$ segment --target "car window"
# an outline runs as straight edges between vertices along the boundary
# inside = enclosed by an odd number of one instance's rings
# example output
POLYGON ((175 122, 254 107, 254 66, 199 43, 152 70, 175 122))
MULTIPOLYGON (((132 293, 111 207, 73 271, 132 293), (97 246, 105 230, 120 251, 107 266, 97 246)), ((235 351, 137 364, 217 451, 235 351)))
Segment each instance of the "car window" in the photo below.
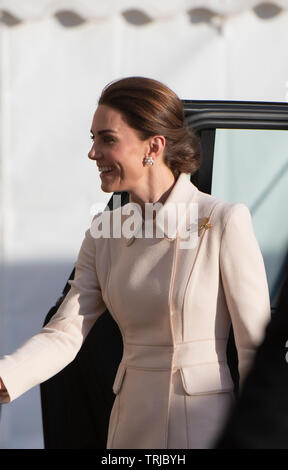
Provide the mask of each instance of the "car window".
POLYGON ((267 273, 269 287, 272 306, 276 303, 281 280, 283 276, 284 263, 288 246, 288 223, 287 219, 288 191, 288 130, 238 129, 216 129, 213 165, 211 194, 229 202, 242 202, 248 206, 252 215, 254 228, 263 256, 267 273))

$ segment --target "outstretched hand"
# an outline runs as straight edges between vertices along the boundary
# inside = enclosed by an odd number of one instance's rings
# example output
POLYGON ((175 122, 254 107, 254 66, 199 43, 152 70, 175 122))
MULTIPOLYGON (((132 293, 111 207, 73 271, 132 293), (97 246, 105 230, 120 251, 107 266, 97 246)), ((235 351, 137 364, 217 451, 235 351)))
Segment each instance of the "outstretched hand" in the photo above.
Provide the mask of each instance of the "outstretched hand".
POLYGON ((6 388, 1 378, 0 379, 0 403, 6 403, 10 402, 10 398, 6 388))

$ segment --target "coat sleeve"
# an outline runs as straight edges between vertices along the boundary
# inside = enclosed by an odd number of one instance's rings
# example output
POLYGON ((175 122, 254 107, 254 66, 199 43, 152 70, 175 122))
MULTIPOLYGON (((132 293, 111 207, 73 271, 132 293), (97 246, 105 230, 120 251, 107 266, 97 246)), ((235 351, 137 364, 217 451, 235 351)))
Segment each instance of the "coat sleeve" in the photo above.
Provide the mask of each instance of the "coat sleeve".
POLYGON ((32 387, 41 383, 56 374, 72 361, 77 354, 88 333, 100 315, 107 309, 103 299, 95 265, 96 248, 95 241, 92 237, 89 230, 87 230, 75 266, 75 275, 74 280, 69 281, 71 288, 56 313, 40 332, 31 338, 14 352, 0 359, 0 376, 6 388, 0 394, 0 403, 8 403, 16 398, 32 387))
POLYGON ((250 212, 244 204, 234 204, 229 212, 222 236, 220 252, 220 269, 226 300, 232 323, 238 356, 238 367, 241 385, 252 363, 255 351, 261 342, 265 334, 265 329, 270 319, 271 312, 268 286, 263 258, 254 233, 250 212))

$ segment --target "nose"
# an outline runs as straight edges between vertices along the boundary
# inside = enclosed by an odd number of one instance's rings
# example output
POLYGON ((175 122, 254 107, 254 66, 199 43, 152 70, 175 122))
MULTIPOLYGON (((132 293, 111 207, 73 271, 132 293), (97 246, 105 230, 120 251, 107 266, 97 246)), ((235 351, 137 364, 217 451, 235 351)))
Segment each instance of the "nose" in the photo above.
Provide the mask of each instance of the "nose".
POLYGON ((96 160, 100 158, 102 157, 100 156, 102 156, 100 151, 95 148, 95 144, 94 142, 89 152, 88 153, 88 158, 92 160, 96 160))
POLYGON ((89 152, 88 153, 88 157, 89 159, 94 160, 95 158, 95 152, 96 154, 94 147, 94 146, 93 144, 89 152))

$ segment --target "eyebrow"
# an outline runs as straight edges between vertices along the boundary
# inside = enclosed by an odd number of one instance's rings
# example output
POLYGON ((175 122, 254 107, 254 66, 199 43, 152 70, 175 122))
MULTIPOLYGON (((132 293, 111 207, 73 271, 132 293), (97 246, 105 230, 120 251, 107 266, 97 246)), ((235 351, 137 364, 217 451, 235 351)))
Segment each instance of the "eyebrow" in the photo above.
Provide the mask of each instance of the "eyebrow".
MULTIPOLYGON (((116 134, 116 133, 117 132, 112 129, 104 129, 97 132, 98 135, 101 135, 108 132, 116 134)), ((90 132, 94 135, 94 134, 91 128, 90 132)))

